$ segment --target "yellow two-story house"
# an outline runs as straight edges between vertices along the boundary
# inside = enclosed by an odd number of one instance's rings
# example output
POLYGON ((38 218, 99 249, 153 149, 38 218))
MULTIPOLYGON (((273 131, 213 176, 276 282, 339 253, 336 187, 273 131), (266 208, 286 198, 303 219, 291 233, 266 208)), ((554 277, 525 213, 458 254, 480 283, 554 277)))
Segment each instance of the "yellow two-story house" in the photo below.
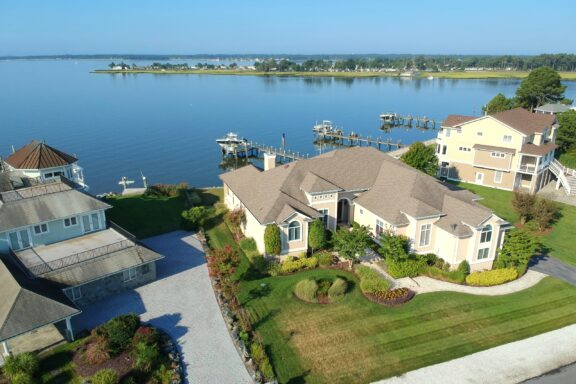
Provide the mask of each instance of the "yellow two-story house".
POLYGON ((443 121, 441 129, 438 134, 436 150, 440 165, 439 176, 443 178, 462 181, 507 190, 520 190, 535 193, 551 181, 553 176, 548 168, 554 157, 557 122, 554 115, 535 114, 521 108, 517 108, 505 112, 479 117, 456 115, 450 115, 443 121))

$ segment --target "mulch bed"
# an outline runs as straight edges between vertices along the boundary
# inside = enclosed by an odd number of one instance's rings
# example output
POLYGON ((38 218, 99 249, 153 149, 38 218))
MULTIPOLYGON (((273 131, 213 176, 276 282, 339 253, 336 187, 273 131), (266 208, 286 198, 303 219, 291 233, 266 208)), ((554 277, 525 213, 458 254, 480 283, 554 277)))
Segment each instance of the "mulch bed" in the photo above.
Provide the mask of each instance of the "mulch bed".
POLYGON ((98 365, 91 365, 86 362, 84 356, 86 345, 83 345, 74 352, 73 360, 77 374, 83 377, 91 377, 97 372, 102 369, 111 369, 117 372, 119 377, 122 377, 131 372, 133 367, 134 361, 130 351, 123 352, 122 354, 118 355, 103 363, 98 365))
POLYGON ((366 298, 375 303, 391 307, 398 306, 404 304, 409 301, 415 296, 415 292, 411 290, 407 290, 405 296, 395 298, 390 300, 387 300, 379 296, 368 293, 363 293, 366 298))

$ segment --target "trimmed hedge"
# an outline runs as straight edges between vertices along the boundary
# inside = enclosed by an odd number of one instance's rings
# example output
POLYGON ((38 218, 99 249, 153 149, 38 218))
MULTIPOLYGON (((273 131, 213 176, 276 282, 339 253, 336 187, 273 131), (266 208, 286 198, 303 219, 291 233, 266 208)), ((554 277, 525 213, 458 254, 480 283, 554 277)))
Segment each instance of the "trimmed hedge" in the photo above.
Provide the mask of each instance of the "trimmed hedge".
POLYGON ((318 260, 320 266, 329 266, 332 264, 334 257, 330 251, 322 251, 315 253, 314 258, 315 256, 318 260))
POLYGON ((360 266, 356 268, 356 273, 360 280, 360 288, 363 293, 371 293, 384 292, 390 288, 390 282, 387 280, 380 274, 376 271, 366 266, 360 266))
POLYGON ((281 273, 290 273, 295 272, 299 270, 306 269, 312 269, 317 267, 318 263, 318 259, 315 257, 308 258, 302 258, 294 260, 288 260, 282 263, 280 269, 281 273))
POLYGON ((460 269, 451 271, 445 271, 439 268, 434 266, 429 266, 431 267, 422 268, 420 272, 423 275, 436 279, 449 282, 460 284, 464 283, 466 279, 466 274, 462 271, 460 269))
POLYGON ((514 280, 518 277, 518 273, 516 269, 512 268, 505 268, 503 269, 497 269, 479 272, 475 272, 471 274, 466 277, 466 281, 469 285, 480 286, 490 286, 502 284, 506 282, 514 280))

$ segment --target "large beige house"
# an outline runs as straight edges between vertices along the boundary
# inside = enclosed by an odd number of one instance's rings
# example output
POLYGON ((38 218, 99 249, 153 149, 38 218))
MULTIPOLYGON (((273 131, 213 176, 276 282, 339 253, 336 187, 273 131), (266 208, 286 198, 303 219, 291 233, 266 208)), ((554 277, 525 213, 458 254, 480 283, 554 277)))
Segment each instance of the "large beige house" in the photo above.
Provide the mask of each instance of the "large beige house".
POLYGON ((264 231, 268 224, 278 225, 281 230, 282 254, 296 254, 308 250, 308 224, 319 217, 327 228, 334 230, 340 224, 349 224, 354 221, 369 228, 376 239, 384 230, 408 236, 411 240, 412 251, 420 253, 435 253, 454 266, 467 259, 473 270, 490 269, 501 242, 507 223, 495 215, 488 209, 476 203, 478 197, 468 191, 455 188, 412 168, 376 149, 356 147, 334 151, 309 159, 275 167, 274 156, 266 156, 264 171, 250 165, 222 175, 225 202, 229 209, 244 209, 246 216, 246 222, 243 229, 246 236, 254 238, 260 252, 264 253, 264 231))
POLYGON ((509 190, 522 190, 535 193, 551 181, 554 176, 548 169, 553 161, 555 148, 556 118, 553 114, 535 114, 521 108, 517 108, 505 112, 479 117, 451 115, 442 123, 442 127, 438 134, 436 151, 440 164, 439 177, 509 190))

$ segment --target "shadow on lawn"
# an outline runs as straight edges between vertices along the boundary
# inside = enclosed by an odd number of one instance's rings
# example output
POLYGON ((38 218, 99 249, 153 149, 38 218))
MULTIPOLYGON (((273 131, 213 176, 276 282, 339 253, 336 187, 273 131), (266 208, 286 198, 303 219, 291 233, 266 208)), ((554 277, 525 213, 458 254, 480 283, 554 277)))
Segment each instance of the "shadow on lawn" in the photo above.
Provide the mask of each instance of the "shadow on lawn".
POLYGON ((188 364, 183 362, 187 361, 184 355, 179 341, 189 330, 189 328, 180 324, 183 316, 179 313, 173 313, 171 314, 166 314, 149 320, 148 322, 157 328, 162 330, 168 334, 171 338, 182 357, 182 361, 185 366, 183 370, 183 373, 186 379, 188 368, 188 364))

